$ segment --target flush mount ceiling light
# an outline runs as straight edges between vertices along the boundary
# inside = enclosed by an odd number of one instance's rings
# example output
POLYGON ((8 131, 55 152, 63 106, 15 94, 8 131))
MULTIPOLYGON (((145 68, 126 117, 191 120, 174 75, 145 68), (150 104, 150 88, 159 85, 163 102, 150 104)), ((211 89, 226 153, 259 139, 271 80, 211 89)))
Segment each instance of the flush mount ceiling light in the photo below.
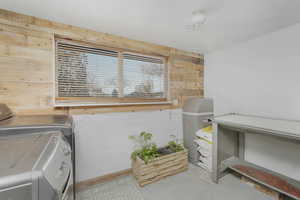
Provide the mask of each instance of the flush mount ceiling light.
POLYGON ((188 30, 199 31, 202 26, 203 25, 204 25, 207 20, 207 16, 203 10, 195 10, 197 11, 193 11, 192 14, 191 24, 187 25, 186 29, 187 28, 188 30))
POLYGON ((201 25, 205 23, 207 18, 204 12, 205 11, 199 10, 195 11, 192 13, 192 22, 195 24, 199 24, 201 25))
MULTIPOLYGON (((225 0, 201 0, 198 5, 199 7, 198 6, 199 9, 193 11, 189 17, 186 22, 186 29, 192 31, 204 31, 204 30, 208 23, 208 19, 214 18, 215 19, 215 15, 214 17, 211 17, 223 9, 225 4, 225 0)), ((211 22, 216 20, 210 20, 209 20, 209 23, 213 23, 211 22)))

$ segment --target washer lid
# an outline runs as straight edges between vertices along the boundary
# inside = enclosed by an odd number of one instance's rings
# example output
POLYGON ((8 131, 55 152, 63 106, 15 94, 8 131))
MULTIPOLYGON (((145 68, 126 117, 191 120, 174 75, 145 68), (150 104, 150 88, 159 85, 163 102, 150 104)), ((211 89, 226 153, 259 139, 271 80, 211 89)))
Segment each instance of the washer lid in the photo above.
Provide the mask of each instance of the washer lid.
POLYGON ((0 130, 10 129, 31 128, 57 127, 66 128, 72 127, 72 119, 66 115, 25 115, 23 116, 16 116, 0 121, 0 130))
POLYGON ((53 134, 37 133, 33 134, 25 134, 9 136, 1 136, 0 139, 0 179, 7 176, 17 175, 22 173, 31 172, 35 164, 38 160, 44 149, 47 145, 50 139, 53 134))

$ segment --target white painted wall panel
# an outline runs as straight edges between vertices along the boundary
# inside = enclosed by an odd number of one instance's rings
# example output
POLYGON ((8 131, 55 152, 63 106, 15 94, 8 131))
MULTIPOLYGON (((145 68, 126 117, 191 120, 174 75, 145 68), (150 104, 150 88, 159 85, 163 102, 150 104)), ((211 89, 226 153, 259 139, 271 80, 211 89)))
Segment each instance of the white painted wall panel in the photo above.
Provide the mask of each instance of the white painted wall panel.
MULTIPOLYGON (((300 32, 300 24, 283 29, 253 40, 248 41, 227 49, 209 54, 205 56, 205 96, 214 98, 215 106, 215 114, 219 114, 231 112, 237 112, 247 114, 300 120, 300 42, 299 38, 300 32)), ((262 136, 246 135, 246 159, 266 167, 300 180, 300 144, 296 145, 285 141, 279 141, 273 138, 262 136)))
POLYGON ((129 135, 138 134, 143 131, 154 133, 154 140, 159 146, 164 145, 168 142, 170 133, 178 136, 178 138, 182 138, 182 127, 181 110, 165 110, 163 111, 133 112, 127 113, 114 113, 91 115, 74 115, 76 142, 76 153, 77 181, 81 181, 126 169, 131 168, 130 155, 133 149, 133 143, 128 138, 129 135))

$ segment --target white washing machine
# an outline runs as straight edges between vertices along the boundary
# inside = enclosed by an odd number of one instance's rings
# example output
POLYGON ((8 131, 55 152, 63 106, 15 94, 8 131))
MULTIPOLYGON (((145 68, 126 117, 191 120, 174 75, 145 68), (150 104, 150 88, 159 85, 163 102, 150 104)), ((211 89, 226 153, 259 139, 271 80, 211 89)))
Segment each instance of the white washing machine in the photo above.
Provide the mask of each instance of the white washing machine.
POLYGON ((62 140, 67 142, 70 147, 70 153, 72 173, 71 174, 71 184, 73 193, 72 198, 75 199, 75 137, 73 131, 73 125, 72 118, 66 115, 36 115, 18 116, 14 115, 8 107, 4 104, 0 104, 0 138, 19 137, 23 137, 30 136, 37 133, 40 135, 47 135, 51 132, 61 133, 62 140))

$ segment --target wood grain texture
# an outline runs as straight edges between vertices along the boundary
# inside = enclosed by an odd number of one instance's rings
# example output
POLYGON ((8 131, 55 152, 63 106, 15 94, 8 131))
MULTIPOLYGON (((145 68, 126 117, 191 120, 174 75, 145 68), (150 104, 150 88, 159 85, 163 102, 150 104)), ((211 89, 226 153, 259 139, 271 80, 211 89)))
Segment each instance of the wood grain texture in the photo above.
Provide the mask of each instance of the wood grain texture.
POLYGON ((21 26, 21 27, 39 31, 43 31, 47 33, 55 33, 55 34, 68 39, 73 39, 90 42, 107 46, 109 47, 124 48, 142 53, 152 53, 167 56, 171 54, 191 57, 202 58, 202 56, 196 53, 189 52, 183 51, 165 46, 158 45, 145 42, 141 41, 133 40, 127 38, 109 34, 105 33, 102 33, 73 26, 42 19, 35 17, 24 15, 9 11, 1 9, 0 12, 0 23, 15 25, 21 26))
POLYGON ((149 163, 146 164, 145 162, 138 157, 137 158, 136 160, 132 160, 132 168, 133 174, 141 187, 146 185, 176 174, 187 170, 188 169, 188 165, 187 150, 182 151, 174 153, 167 155, 162 156, 155 159, 149 163))
POLYGON ((92 114, 106 112, 125 112, 145 110, 170 109, 177 108, 181 106, 185 99, 192 96, 203 96, 203 62, 204 56, 197 53, 188 52, 165 46, 130 39, 105 33, 98 32, 73 26, 50 21, 1 9, 0 11, 0 102, 5 103, 12 107, 14 112, 18 114, 30 114, 34 113, 47 114, 59 114, 63 113, 78 114, 92 114), (143 54, 161 56, 167 58, 169 82, 168 85, 169 100, 177 100, 180 105, 152 105, 112 107, 54 109, 53 105, 54 93, 54 72, 55 68, 54 57, 55 56, 54 41, 55 37, 102 46, 121 49, 143 54))
POLYGON ((102 183, 104 182, 111 181, 119 177, 129 175, 132 173, 132 169, 127 169, 125 170, 124 170, 109 174, 98 177, 91 179, 83 181, 80 182, 75 184, 76 191, 80 191, 85 189, 96 184, 102 183))
POLYGON ((256 179, 273 187, 285 192, 286 193, 292 195, 293 197, 300 198, 300 188, 298 188, 291 184, 287 181, 278 176, 272 174, 249 166, 243 165, 234 165, 233 168, 235 168, 247 175, 256 179))

